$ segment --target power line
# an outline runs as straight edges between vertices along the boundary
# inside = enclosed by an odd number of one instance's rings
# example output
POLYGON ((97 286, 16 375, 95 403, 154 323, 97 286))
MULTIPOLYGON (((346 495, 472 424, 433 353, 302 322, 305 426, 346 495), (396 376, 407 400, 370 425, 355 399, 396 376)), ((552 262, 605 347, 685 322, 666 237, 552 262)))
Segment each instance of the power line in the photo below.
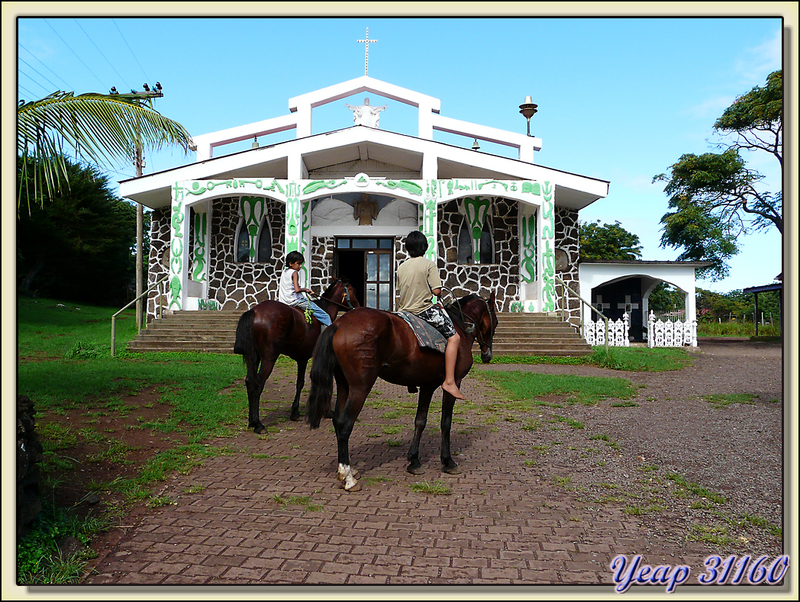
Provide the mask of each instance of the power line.
POLYGON ((28 78, 34 83, 42 88, 45 92, 47 95, 48 91, 47 88, 41 84, 33 78, 28 74, 23 71, 19 70, 18 73, 21 75, 23 75, 28 78))
POLYGON ((28 63, 19 57, 18 56, 18 60, 26 65, 40 76, 46 81, 53 86, 56 91, 59 88, 45 76, 38 71, 34 68, 28 63))
POLYGON ((92 44, 111 67, 120 79, 124 81, 124 79, 115 68, 99 47, 96 45, 92 39, 75 18, 74 21, 83 32, 92 44))
POLYGON ((45 23, 47 23, 49 27, 53 30, 56 35, 75 55, 78 59, 94 77, 98 79, 102 86, 103 84, 102 80, 97 76, 71 47, 58 33, 52 26, 47 19, 44 19, 45 23))
POLYGON ((67 90, 72 89, 74 90, 74 87, 72 86, 51 69, 37 57, 33 53, 20 43, 19 46, 31 55, 31 57, 37 61, 46 69, 57 78, 61 80, 65 85, 67 90))
POLYGON ((136 55, 132 50, 126 40, 125 37, 119 28, 115 20, 111 19, 115 26, 120 36, 136 62, 139 66, 143 73, 146 81, 152 81, 147 75, 141 64, 140 64, 136 55))
MULTIPOLYGON (((31 98, 36 98, 36 96, 29 90, 23 86, 19 84, 18 85, 18 90, 22 90, 26 92, 30 97, 31 98)), ((18 100, 20 100, 19 97, 19 93, 18 96, 18 100)))

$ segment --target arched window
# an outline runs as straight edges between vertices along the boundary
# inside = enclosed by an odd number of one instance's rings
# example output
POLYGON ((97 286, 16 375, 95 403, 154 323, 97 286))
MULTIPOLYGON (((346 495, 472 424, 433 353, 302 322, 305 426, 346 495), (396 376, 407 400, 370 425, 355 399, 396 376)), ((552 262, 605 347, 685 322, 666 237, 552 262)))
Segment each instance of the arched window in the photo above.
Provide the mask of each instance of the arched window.
POLYGON ((235 257, 235 262, 245 262, 249 261, 250 243, 249 233, 244 220, 241 219, 236 238, 235 257))
POLYGON ((483 222, 479 241, 474 240, 472 234, 472 229, 467 219, 463 218, 459 229, 457 243, 458 247, 458 264, 471 264, 476 263, 475 256, 475 251, 478 250, 478 262, 481 264, 491 264, 495 263, 495 252, 493 232, 491 226, 491 215, 486 215, 483 222))
POLYGON ((463 264, 469 264, 474 263, 473 244, 470 228, 465 217, 463 219, 459 230, 458 239, 458 263, 463 264))
POLYGON ((258 236, 256 261, 264 263, 272 261, 272 235, 271 226, 266 216, 265 216, 262 222, 259 236, 258 236))
POLYGON ((481 234, 480 243, 480 264, 491 264, 495 263, 494 256, 494 246, 493 235, 490 224, 490 217, 488 214, 485 219, 481 234))

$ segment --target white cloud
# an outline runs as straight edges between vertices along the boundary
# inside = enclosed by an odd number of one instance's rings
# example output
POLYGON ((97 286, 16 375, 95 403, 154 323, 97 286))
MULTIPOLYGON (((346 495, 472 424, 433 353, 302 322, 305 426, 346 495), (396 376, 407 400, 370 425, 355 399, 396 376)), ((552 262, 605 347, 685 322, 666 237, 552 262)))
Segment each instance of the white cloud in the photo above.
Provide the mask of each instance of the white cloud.
MULTIPOLYGON (((782 31, 779 27, 773 36, 758 46, 745 50, 744 54, 736 63, 735 68, 745 82, 749 85, 764 85, 768 74, 782 67, 782 31)), ((742 93, 748 91, 743 89, 742 93)))

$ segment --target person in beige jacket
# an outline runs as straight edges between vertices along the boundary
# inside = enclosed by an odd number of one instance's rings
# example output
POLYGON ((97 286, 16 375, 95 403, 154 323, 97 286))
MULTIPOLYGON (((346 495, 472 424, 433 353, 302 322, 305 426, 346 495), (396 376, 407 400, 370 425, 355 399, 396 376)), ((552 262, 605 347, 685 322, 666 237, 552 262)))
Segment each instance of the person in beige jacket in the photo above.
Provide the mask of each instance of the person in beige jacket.
POLYGON ((427 239, 422 232, 415 230, 406 237, 405 246, 410 258, 401 264, 397 271, 397 277, 399 292, 399 311, 407 311, 416 315, 436 328, 448 340, 445 352, 445 378, 442 389, 458 399, 465 399, 454 379, 455 366, 457 361, 460 338, 449 315, 440 302, 441 282, 436 264, 423 256, 428 247, 427 239), (432 296, 436 296, 437 302, 433 303, 432 296))

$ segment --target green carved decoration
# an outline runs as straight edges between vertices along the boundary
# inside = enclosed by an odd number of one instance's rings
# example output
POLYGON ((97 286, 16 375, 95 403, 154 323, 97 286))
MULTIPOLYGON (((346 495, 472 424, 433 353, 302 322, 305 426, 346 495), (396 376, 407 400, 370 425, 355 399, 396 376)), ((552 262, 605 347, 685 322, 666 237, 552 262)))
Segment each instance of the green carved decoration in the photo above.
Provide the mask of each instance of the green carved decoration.
POLYGON ((536 213, 522 217, 520 221, 521 230, 520 251, 520 275, 523 282, 528 283, 534 282, 537 278, 536 262, 537 240, 537 232, 536 213))
POLYGON ((480 263, 480 242, 484 223, 490 207, 490 199, 483 197, 465 197, 463 200, 463 205, 465 216, 470 227, 473 243, 472 247, 474 260, 476 264, 480 263))
POLYGON ((207 233, 207 212, 195 212, 194 229, 195 234, 194 257, 194 267, 192 273, 192 279, 198 282, 204 282, 206 279, 206 269, 207 233))
POLYGON ((437 191, 436 180, 429 180, 427 189, 428 193, 423 203, 423 224, 422 231, 425 235, 428 241, 428 248, 424 256, 435 262, 437 259, 437 238, 436 234, 437 226, 437 191))
POLYGON ((320 189, 334 189, 346 184, 348 182, 345 180, 340 180, 338 183, 334 180, 322 180, 311 182, 304 187, 302 191, 303 195, 308 194, 315 192, 320 189))
POLYGON ((183 211, 183 190, 178 187, 173 187, 173 197, 171 221, 170 260, 170 273, 171 275, 169 287, 170 292, 168 305, 170 309, 174 308, 181 309, 182 305, 181 295, 182 289, 183 256, 184 242, 184 237, 183 224, 185 217, 183 211))
POLYGON ((556 304, 555 281, 555 223, 554 212, 553 189, 550 182, 544 182, 543 187, 542 220, 542 233, 541 237, 542 249, 543 306, 541 311, 550 312, 555 311, 556 304))
POLYGON ((250 241, 250 248, 249 253, 251 261, 255 260, 256 252, 258 229, 265 212, 265 197, 257 197, 243 196, 240 200, 240 205, 241 213, 244 219, 250 241))
POLYGON ((405 180, 395 181, 390 180, 386 181, 377 180, 376 184, 380 186, 384 186, 391 189, 399 188, 408 192, 416 196, 419 196, 423 194, 423 190, 421 186, 413 182, 405 180))

